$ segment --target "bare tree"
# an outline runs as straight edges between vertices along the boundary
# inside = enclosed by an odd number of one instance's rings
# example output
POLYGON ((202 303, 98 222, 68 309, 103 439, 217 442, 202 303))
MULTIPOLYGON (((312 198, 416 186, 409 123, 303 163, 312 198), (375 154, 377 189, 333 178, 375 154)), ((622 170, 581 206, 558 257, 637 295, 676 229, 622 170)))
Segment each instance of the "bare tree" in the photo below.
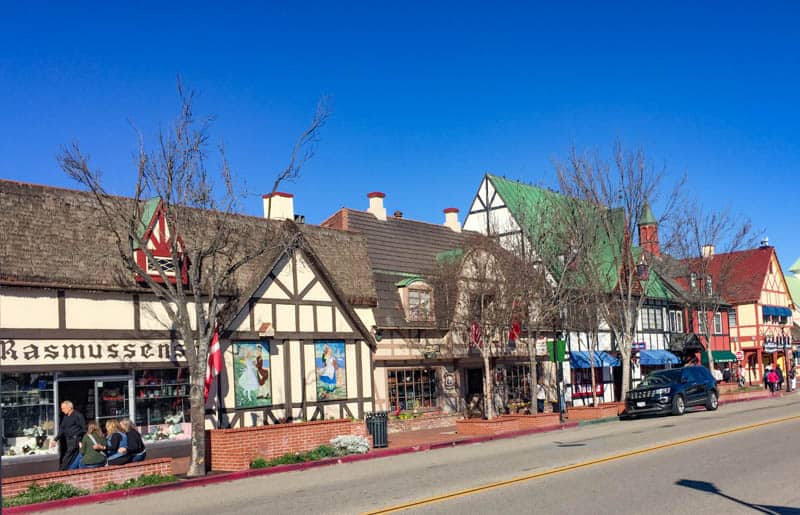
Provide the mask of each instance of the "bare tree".
POLYGON ((618 141, 614 146, 612 160, 606 160, 597 153, 580 152, 573 148, 566 162, 557 162, 555 166, 560 190, 565 195, 585 203, 586 208, 574 211, 583 214, 575 219, 589 225, 580 228, 579 233, 588 234, 594 233, 592 244, 585 247, 577 266, 583 287, 595 295, 600 314, 612 331, 622 360, 622 398, 627 394, 631 379, 630 361, 632 344, 636 329, 636 317, 645 300, 645 285, 633 248, 632 235, 636 233, 637 221, 647 201, 654 202, 662 197, 663 217, 672 216, 678 202, 683 180, 679 180, 665 196, 661 188, 666 178, 666 169, 653 166, 646 158, 642 148, 627 153, 618 141))
POLYGON ((735 275, 744 256, 736 251, 755 247, 756 239, 749 219, 731 215, 730 210, 713 211, 694 201, 688 205, 684 215, 675 221, 676 226, 674 231, 683 237, 673 239, 667 251, 678 260, 666 258, 657 263, 668 275, 679 279, 686 288, 686 296, 691 310, 698 315, 698 333, 705 338, 708 368, 713 371, 714 363, 711 345, 714 329, 714 317, 728 305, 727 297, 736 297, 742 282, 735 275))
MULTIPOLYGON (((103 185, 100 171, 90 165, 89 158, 77 143, 63 149, 57 159, 64 172, 93 193, 104 223, 115 239, 120 260, 128 270, 158 298, 183 348, 190 372, 190 403, 192 430, 192 446, 189 476, 205 475, 205 416, 204 382, 207 368, 209 344, 216 330, 229 322, 237 303, 236 279, 243 267, 280 247, 285 249, 293 243, 294 235, 279 224, 263 224, 262 230, 245 234, 237 228, 234 215, 240 197, 222 146, 214 153, 209 149, 208 134, 211 118, 197 118, 193 110, 193 93, 184 91, 179 82, 180 112, 169 128, 159 132, 156 144, 148 151, 140 134, 136 158, 135 192, 132 199, 111 196, 103 185), (156 196, 164 211, 169 231, 170 262, 150 267, 158 263, 143 237, 145 228, 149 222, 145 199, 156 196), (143 267, 134 258, 134 249, 139 249, 146 254, 148 264, 143 267), (207 167, 215 159, 219 173, 212 174, 207 167), (180 271, 171 276, 169 270, 180 271)), ((295 144, 289 164, 277 177, 273 185, 273 194, 283 181, 298 178, 301 167, 313 154, 313 146, 328 116, 326 104, 321 101, 309 127, 295 144)))

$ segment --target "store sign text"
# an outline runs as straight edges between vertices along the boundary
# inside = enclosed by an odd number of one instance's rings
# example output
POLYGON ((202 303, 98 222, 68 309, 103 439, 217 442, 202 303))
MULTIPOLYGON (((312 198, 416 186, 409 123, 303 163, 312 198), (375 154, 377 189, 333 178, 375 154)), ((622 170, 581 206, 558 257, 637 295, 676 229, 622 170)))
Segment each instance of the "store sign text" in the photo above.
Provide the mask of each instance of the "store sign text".
POLYGON ((176 342, 152 343, 91 343, 87 342, 53 343, 18 342, 12 339, 0 340, 0 360, 5 365, 39 362, 37 363, 104 362, 172 361, 185 360, 185 354, 183 346, 176 342))

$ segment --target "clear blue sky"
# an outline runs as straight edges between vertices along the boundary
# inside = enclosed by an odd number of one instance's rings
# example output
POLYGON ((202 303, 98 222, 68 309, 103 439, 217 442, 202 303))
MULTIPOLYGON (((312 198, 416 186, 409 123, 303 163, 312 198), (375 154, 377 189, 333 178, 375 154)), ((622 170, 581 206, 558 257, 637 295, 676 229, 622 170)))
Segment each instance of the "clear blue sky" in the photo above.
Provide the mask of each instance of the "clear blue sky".
POLYGON ((334 112, 313 159, 298 182, 282 188, 295 194, 295 209, 316 224, 342 206, 365 209, 367 191, 385 191, 387 211, 402 210, 407 218, 443 222, 442 207, 460 207, 462 220, 484 171, 537 183, 547 182, 553 173, 552 160, 563 158, 570 146, 608 149, 617 137, 629 145, 643 145, 649 156, 677 174, 687 172, 692 192, 717 208, 727 205, 751 217, 776 247, 785 270, 800 255, 795 190, 800 154, 800 65, 800 4, 718 2, 702 7, 636 1, 611 7, 602 2, 489 6, 487 2, 366 3, 361 5, 336 2, 273 2, 270 6, 188 2, 110 3, 16 2, 3 5, 0 28, 0 177, 75 188, 57 167, 55 157, 61 145, 77 140, 105 173, 110 189, 123 195, 131 192, 135 138, 129 120, 149 135, 176 113, 175 76, 200 93, 197 110, 217 116, 212 136, 226 143, 232 166, 255 194, 243 204, 249 214, 261 213, 260 194, 269 190, 276 171, 285 164, 294 139, 309 121, 319 95, 332 95, 334 112))

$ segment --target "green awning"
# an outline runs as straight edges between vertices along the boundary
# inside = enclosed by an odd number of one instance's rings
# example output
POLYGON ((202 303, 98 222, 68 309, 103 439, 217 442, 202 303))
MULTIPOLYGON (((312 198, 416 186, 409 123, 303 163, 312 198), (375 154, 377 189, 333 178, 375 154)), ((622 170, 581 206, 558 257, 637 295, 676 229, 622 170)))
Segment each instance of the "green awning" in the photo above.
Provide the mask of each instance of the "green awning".
MULTIPOLYGON (((712 350, 712 357, 715 363, 727 363, 734 362, 738 361, 734 353, 730 351, 724 350, 712 350)), ((701 354, 701 359, 703 364, 707 365, 708 360, 707 357, 707 352, 703 351, 701 354)))

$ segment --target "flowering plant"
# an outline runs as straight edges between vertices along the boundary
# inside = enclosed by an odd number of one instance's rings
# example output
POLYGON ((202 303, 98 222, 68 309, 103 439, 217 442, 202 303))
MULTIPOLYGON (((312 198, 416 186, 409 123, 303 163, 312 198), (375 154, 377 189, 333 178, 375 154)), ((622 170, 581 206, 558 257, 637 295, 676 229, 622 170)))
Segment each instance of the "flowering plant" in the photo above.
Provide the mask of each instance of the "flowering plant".
POLYGON ((348 454, 364 454, 368 452, 369 448, 369 443, 367 439, 363 437, 355 435, 341 435, 330 440, 330 443, 338 453, 343 455, 348 454))

